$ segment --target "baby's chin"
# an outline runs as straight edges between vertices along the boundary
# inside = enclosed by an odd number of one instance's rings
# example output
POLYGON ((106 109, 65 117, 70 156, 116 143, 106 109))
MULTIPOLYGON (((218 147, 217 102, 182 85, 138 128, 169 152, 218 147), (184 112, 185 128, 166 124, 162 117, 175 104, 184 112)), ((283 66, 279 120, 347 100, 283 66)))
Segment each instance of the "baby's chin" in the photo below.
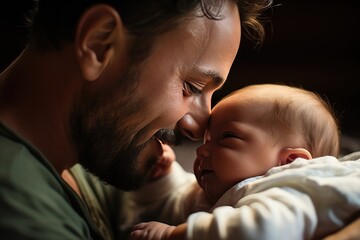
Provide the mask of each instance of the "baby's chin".
POLYGON ((213 204, 214 204, 230 189, 223 188, 219 188, 213 185, 215 184, 213 182, 212 184, 205 181, 205 182, 200 179, 200 183, 198 179, 198 183, 201 189, 204 191, 205 195, 209 201, 213 204))
POLYGON ((212 205, 213 205, 218 201, 220 197, 216 196, 210 192, 201 187, 205 193, 205 195, 212 205))

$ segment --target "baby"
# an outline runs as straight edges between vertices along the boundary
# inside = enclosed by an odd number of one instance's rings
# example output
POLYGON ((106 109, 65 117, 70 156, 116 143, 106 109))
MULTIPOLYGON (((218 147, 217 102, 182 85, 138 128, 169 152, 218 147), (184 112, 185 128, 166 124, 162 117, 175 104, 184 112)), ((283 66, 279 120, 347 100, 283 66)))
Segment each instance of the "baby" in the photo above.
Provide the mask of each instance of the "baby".
POLYGON ((208 129, 204 137, 204 144, 197 149, 197 157, 194 163, 194 172, 196 179, 183 171, 178 164, 174 163, 172 171, 165 178, 146 186, 132 195, 135 205, 141 206, 139 219, 160 221, 179 226, 172 226, 157 222, 140 223, 133 228, 130 239, 304 239, 321 238, 339 229, 348 223, 360 207, 360 161, 339 162, 336 158, 339 151, 339 133, 337 123, 329 106, 314 93, 298 88, 283 85, 266 84, 249 86, 234 92, 222 100, 213 108, 208 129))

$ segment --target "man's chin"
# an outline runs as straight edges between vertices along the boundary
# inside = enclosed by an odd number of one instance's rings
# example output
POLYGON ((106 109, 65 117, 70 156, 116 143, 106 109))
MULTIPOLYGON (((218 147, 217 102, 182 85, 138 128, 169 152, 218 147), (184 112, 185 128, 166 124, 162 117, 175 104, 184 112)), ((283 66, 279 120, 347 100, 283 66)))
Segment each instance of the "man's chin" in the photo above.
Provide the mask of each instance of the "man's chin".
MULTIPOLYGON (((147 177, 143 174, 131 174, 123 173, 126 171, 119 172, 115 170, 113 171, 108 171, 106 175, 97 173, 97 171, 92 171, 91 169, 87 169, 94 175, 102 182, 106 185, 110 185, 124 191, 131 191, 139 189, 139 188, 145 184, 147 177)), ((129 170, 127 171, 131 171, 133 170, 129 170)))
POLYGON ((143 146, 135 147, 130 146, 126 151, 119 151, 116 155, 116 157, 108 158, 103 157, 99 159, 89 159, 88 157, 86 162, 80 162, 84 167, 86 169, 98 178, 102 182, 113 186, 126 191, 130 191, 138 188, 142 186, 146 181, 148 173, 146 168, 141 168, 141 162, 139 158, 139 154, 142 150, 143 146))

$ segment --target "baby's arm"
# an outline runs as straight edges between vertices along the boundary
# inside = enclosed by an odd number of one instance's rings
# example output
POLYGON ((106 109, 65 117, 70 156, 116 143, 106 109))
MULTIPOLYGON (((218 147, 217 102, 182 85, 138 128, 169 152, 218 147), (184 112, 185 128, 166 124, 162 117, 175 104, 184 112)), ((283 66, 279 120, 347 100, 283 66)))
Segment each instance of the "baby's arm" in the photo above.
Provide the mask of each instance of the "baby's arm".
POLYGON ((135 225, 129 237, 129 240, 185 240, 186 238, 186 230, 187 226, 186 223, 180 225, 175 227, 176 226, 172 226, 162 223, 153 221, 153 222, 142 223, 135 225))
MULTIPOLYGON (((255 198, 246 200, 243 205, 236 208, 228 206, 217 207, 212 213, 200 212, 191 215, 186 223, 176 227, 157 222, 149 222, 136 225, 132 230, 130 240, 165 240, 190 239, 236 239, 240 236, 246 239, 309 239, 302 234, 303 227, 292 222, 297 218, 289 207, 285 202, 289 201, 297 205, 296 197, 287 194, 269 193, 259 199, 255 198), (280 203, 276 197, 287 199, 284 203, 280 203)), ((296 222, 303 222, 303 220, 297 219, 296 222)), ((299 209, 299 216, 303 212, 299 209)), ((296 207, 301 208, 301 206, 296 207)))
MULTIPOLYGON (((150 182, 137 191, 126 193, 127 200, 123 203, 123 208, 127 210, 123 213, 125 221, 119 228, 126 232, 135 224, 142 222, 153 221, 165 222, 172 225, 177 225, 186 221, 187 216, 198 209, 207 210, 211 207, 208 203, 203 195, 201 190, 196 181, 194 175, 185 171, 180 164, 175 161, 170 161, 172 164, 168 174, 159 174, 164 176, 157 178, 160 175, 156 174, 155 175, 156 180, 150 182)), ((172 158, 175 160, 175 154, 169 146, 165 145, 163 154, 164 158, 172 158)), ((165 167, 160 172, 166 172, 166 164, 165 167)))

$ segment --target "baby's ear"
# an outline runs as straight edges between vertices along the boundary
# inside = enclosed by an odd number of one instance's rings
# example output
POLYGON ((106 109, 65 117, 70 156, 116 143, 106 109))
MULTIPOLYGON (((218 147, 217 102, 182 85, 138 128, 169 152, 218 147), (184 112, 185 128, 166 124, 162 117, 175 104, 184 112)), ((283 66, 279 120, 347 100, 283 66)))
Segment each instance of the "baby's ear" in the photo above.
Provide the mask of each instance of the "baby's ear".
POLYGON ((307 159, 307 160, 312 159, 312 157, 311 153, 307 150, 303 148, 286 148, 282 150, 280 154, 280 158, 279 165, 284 165, 293 162, 296 158, 300 158, 307 159))

